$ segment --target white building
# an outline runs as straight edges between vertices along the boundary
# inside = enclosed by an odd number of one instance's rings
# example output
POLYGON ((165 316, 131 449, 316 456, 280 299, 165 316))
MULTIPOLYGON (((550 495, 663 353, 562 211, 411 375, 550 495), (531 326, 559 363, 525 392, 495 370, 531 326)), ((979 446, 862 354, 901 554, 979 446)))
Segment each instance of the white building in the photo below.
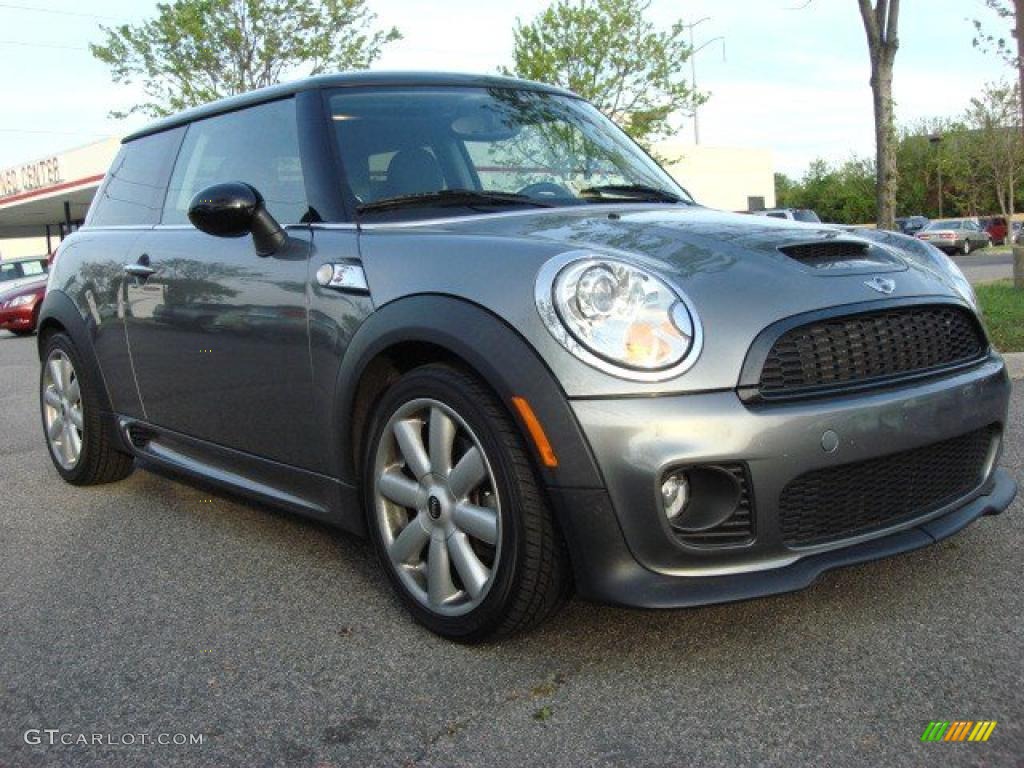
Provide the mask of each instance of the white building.
POLYGON ((702 205, 712 208, 733 211, 761 210, 775 207, 774 170, 771 150, 751 148, 718 147, 692 144, 679 140, 667 140, 655 146, 654 151, 669 173, 702 205))

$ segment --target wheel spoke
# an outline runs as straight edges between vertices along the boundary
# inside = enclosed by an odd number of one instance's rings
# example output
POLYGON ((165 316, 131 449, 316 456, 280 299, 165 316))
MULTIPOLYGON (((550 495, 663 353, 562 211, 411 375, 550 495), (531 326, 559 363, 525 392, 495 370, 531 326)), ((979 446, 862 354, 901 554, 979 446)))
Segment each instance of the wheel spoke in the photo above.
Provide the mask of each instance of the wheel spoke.
POLYGON ((419 502, 419 484, 407 477, 397 468, 390 468, 379 479, 379 491, 384 497, 398 505, 408 508, 416 508, 419 502))
POLYGON ((71 384, 71 379, 74 374, 74 370, 69 358, 62 354, 59 359, 62 372, 62 390, 66 395, 71 384))
POLYGON ((475 598, 481 594, 489 576, 489 572, 476 555, 468 539, 464 533, 457 531, 448 539, 448 547, 452 561, 462 581, 470 595, 475 598))
POLYGON ((476 446, 472 446, 462 457, 455 466, 449 476, 449 486, 456 499, 463 499, 486 478, 486 470, 481 453, 476 446))
POLYGON ((79 430, 84 430, 84 420, 82 411, 80 406, 72 406, 69 410, 70 422, 79 430))
POLYGON ((394 433, 399 445, 403 457, 411 472, 419 479, 430 473, 431 468, 429 458, 423 444, 421 433, 422 423, 417 419, 408 419, 397 422, 394 426, 394 433))
POLYGON ((62 429, 60 450, 66 464, 70 464, 74 461, 74 457, 70 433, 73 429, 68 423, 62 421, 63 428, 62 429))
POLYGON ((53 388, 47 388, 44 392, 44 400, 45 404, 53 408, 60 409, 61 399, 58 393, 53 388))
POLYGON ((454 511, 453 520, 457 527, 472 537, 494 546, 497 542, 497 511, 488 507, 483 507, 465 502, 457 503, 454 511))
POLYGON ((58 414, 49 425, 47 429, 47 435, 51 441, 55 441, 60 437, 64 430, 64 423, 63 418, 58 414))
POLYGON ((64 388, 63 369, 59 360, 55 358, 50 360, 48 364, 50 375, 54 390, 59 395, 64 394, 64 388))
POLYGON ((432 472, 441 475, 448 475, 452 468, 452 453, 456 431, 456 427, 453 421, 444 411, 437 407, 433 407, 430 412, 429 433, 429 455, 432 472))
POLYGON ((392 561, 397 564, 410 563, 419 557, 429 536, 418 517, 409 522, 394 540, 389 549, 389 555, 392 561))
POLYGON ((440 606, 455 594, 456 590, 451 578, 449 554, 445 538, 431 538, 430 542, 427 574, 429 603, 435 606, 440 606))
POLYGON ((82 443, 80 434, 72 424, 67 424, 67 440, 70 452, 69 461, 76 461, 80 454, 82 443))

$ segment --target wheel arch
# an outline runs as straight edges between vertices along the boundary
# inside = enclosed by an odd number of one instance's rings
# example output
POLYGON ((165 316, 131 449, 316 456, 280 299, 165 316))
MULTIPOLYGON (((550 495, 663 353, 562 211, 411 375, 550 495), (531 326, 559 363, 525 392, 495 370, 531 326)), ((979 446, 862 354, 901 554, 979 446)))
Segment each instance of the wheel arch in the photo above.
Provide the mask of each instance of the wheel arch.
POLYGON ((55 332, 65 332, 71 339, 79 353, 83 365, 87 367, 90 379, 98 384, 98 397, 102 410, 109 412, 112 408, 106 381, 98 362, 89 327, 71 298, 61 290, 48 290, 38 311, 37 338, 37 347, 39 358, 42 363, 48 338, 55 332))
POLYGON ((398 375, 426 363, 447 362, 474 373, 492 389, 518 427, 541 479, 548 486, 595 488, 604 487, 595 460, 558 381, 526 340, 507 323, 481 306, 456 297, 434 294, 422 294, 399 299, 379 308, 361 326, 349 346, 338 373, 332 423, 345 425, 336 436, 337 465, 344 481, 359 484, 359 464, 368 420, 378 399, 398 375), (559 466, 547 467, 540 460, 526 426, 513 408, 511 398, 516 396, 527 399, 554 448, 559 466))

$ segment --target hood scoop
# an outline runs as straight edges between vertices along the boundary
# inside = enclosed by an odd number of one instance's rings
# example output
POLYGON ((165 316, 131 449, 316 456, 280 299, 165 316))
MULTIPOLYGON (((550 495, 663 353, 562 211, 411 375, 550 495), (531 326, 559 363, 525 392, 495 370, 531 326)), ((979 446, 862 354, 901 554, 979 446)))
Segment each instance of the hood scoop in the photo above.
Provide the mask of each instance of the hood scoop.
POLYGON ((809 268, 825 271, 880 270, 898 269, 905 266, 895 256, 873 244, 856 240, 842 240, 828 239, 780 246, 778 250, 790 258, 809 268))

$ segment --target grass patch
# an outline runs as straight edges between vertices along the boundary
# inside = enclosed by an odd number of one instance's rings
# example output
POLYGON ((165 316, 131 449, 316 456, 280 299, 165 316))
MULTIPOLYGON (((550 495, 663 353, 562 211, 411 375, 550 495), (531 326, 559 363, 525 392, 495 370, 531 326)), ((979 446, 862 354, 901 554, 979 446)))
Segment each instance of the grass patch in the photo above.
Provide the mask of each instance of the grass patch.
POLYGON ((984 314, 985 323, 992 342, 1001 352, 1024 352, 1024 292, 1013 289, 1012 281, 1005 280, 976 286, 975 289, 984 314))

